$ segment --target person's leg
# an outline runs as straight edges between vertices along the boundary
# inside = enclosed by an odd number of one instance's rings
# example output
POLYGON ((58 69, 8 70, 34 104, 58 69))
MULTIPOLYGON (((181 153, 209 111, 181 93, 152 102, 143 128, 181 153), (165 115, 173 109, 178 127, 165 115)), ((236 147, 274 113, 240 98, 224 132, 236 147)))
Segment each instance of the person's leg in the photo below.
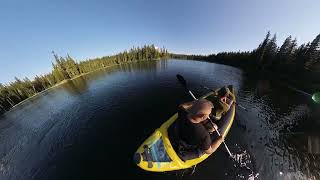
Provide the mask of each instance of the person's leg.
POLYGON ((184 161, 194 159, 199 157, 199 154, 197 149, 193 150, 191 150, 183 152, 183 159, 184 161))

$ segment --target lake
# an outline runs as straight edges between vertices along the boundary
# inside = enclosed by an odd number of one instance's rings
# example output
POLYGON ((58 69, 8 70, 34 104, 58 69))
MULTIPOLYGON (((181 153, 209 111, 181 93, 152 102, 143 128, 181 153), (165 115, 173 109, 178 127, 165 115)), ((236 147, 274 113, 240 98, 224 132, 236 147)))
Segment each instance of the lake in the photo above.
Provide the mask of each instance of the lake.
POLYGON ((282 82, 266 77, 250 75, 237 68, 211 63, 197 61, 177 60, 172 60, 147 61, 115 66, 88 74, 51 89, 23 103, 0 117, 0 179, 104 179, 124 178, 139 179, 195 179, 199 180, 226 179, 277 179, 320 179, 320 161, 319 105, 314 104, 310 98, 289 88, 282 82), (138 168, 132 161, 133 154, 143 141, 159 126, 175 113, 179 104, 192 99, 179 84, 175 77, 177 73, 182 74, 188 82, 191 90, 198 97, 209 91, 200 86, 215 88, 231 84, 235 87, 239 104, 248 110, 237 107, 235 121, 226 139, 228 145, 231 151, 237 155, 238 162, 231 160, 222 146, 209 158, 197 166, 193 173, 192 169, 163 173, 151 173, 138 168))

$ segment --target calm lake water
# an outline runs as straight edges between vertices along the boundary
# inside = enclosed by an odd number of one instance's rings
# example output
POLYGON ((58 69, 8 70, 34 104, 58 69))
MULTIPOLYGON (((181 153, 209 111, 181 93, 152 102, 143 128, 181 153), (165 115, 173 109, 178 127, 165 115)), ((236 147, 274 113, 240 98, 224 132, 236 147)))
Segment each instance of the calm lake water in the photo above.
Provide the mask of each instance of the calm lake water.
POLYGON ((204 62, 177 60, 164 60, 137 63, 117 66, 92 73, 69 82, 48 91, 16 107, 0 117, 0 179, 53 179, 109 179, 122 178, 138 179, 195 179, 199 180, 226 179, 285 179, 320 179, 320 158, 319 106, 315 105, 311 99, 288 88, 282 83, 266 78, 249 76, 240 69, 227 66, 204 62), (187 170, 164 173, 152 173, 141 170, 132 162, 132 155, 143 141, 157 128, 173 114, 180 103, 190 101, 191 98, 178 83, 175 77, 177 73, 183 74, 195 95, 200 96, 208 91, 199 86, 203 85, 214 88, 232 83, 237 90, 238 103, 247 108, 248 112, 237 107, 235 122, 225 140, 231 151, 238 155, 238 162, 229 159, 223 146, 214 154, 204 162, 198 165, 194 172, 187 170))

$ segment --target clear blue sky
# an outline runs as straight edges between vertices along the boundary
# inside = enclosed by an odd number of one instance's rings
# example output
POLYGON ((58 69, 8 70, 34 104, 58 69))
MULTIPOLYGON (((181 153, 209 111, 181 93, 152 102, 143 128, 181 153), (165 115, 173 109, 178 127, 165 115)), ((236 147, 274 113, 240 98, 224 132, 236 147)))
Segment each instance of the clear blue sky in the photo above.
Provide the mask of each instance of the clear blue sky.
POLYGON ((261 42, 268 30, 277 34, 278 44, 283 42, 284 38, 289 35, 297 38, 299 44, 310 41, 320 32, 320 0, 273 0, 269 1, 245 0, 222 0, 218 1, 210 0, 125 0, 86 0, 5 0, 0 0, 0 82, 5 83, 13 80, 14 76, 21 78, 26 76, 31 78, 35 75, 51 72, 52 50, 62 56, 68 53, 73 57, 79 60, 113 54, 134 46, 154 43, 157 46, 165 46, 170 52, 193 54, 206 54, 224 51, 253 50, 261 42))

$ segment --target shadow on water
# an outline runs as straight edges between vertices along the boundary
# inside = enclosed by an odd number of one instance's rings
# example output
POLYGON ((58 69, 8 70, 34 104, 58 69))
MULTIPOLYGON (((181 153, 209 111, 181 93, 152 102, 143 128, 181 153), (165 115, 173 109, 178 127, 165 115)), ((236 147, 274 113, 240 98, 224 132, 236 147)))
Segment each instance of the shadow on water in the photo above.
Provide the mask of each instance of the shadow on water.
POLYGON ((196 61, 167 60, 169 61, 148 61, 121 65, 103 69, 70 81, 57 88, 51 90, 14 109, 0 118, 0 179, 111 179, 115 178, 164 179, 292 179, 320 178, 319 172, 319 147, 320 137, 318 132, 319 122, 318 113, 320 108, 303 96, 268 78, 250 78, 240 70, 232 67, 196 61), (177 72, 184 75, 195 95, 200 96, 208 91, 199 86, 204 85, 214 88, 231 83, 237 90, 238 103, 247 108, 249 112, 237 107, 235 122, 226 139, 228 145, 231 151, 237 155, 237 162, 230 160, 222 146, 210 158, 198 165, 193 174, 192 169, 165 173, 152 173, 141 170, 132 161, 132 155, 141 143, 157 128, 175 112, 178 105, 183 102, 190 101, 191 97, 184 91, 175 78, 177 72), (247 166, 254 171, 248 171, 247 166))
POLYGON ((62 87, 63 88, 71 95, 76 95, 74 96, 81 94, 81 93, 86 91, 88 87, 88 85, 86 79, 82 76, 81 76, 77 78, 69 81, 68 82, 63 84, 62 87))

